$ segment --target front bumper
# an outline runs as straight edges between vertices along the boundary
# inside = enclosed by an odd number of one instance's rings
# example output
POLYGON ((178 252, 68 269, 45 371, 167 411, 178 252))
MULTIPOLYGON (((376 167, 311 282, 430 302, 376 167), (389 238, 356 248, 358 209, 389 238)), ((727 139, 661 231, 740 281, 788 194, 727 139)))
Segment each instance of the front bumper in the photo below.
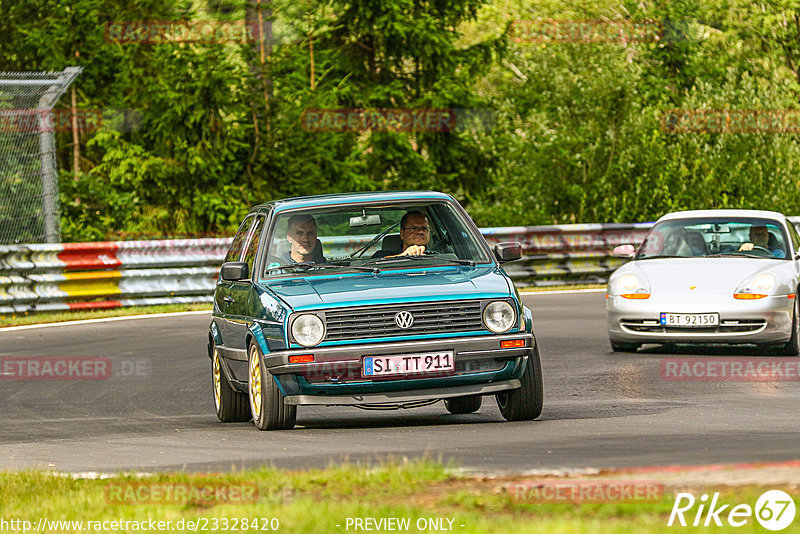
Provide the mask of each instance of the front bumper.
POLYGON ((391 403, 469 395, 483 395, 520 387, 519 379, 524 372, 526 359, 535 346, 535 337, 529 333, 524 332, 513 334, 435 339, 326 347, 268 353, 264 355, 265 366, 274 376, 288 404, 350 405, 391 403), (453 351, 455 370, 435 373, 398 376, 362 377, 362 359, 368 356, 386 356, 446 351, 453 351), (313 353, 314 363, 289 364, 289 356, 313 353), (524 346, 501 349, 501 341, 522 339, 524 346))
POLYGON ((739 300, 730 295, 695 295, 679 294, 651 295, 649 299, 640 300, 611 296, 607 300, 607 324, 609 339, 614 342, 663 343, 726 343, 737 344, 762 343, 766 344, 787 342, 791 335, 794 300, 783 296, 771 296, 756 300, 739 300), (694 328, 662 327, 659 321, 661 312, 674 313, 719 313, 720 327, 694 328))
POLYGON ((422 400, 439 399, 470 395, 485 395, 518 388, 522 385, 517 378, 483 385, 479 384, 451 387, 385 393, 357 394, 345 396, 291 395, 285 398, 285 403, 291 405, 394 405, 422 400))

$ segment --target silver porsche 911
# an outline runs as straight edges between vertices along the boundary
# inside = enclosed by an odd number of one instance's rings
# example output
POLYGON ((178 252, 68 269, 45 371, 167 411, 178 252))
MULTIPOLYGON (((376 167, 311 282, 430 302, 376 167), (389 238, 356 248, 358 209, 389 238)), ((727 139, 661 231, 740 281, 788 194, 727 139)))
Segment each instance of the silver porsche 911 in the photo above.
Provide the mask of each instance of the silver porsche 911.
POLYGON ((608 333, 613 351, 634 351, 645 343, 700 343, 759 344, 777 354, 796 355, 800 352, 800 322, 797 293, 800 282, 800 237, 792 223, 781 213, 752 210, 702 210, 671 213, 659 218, 637 251, 632 245, 622 245, 614 249, 614 254, 632 259, 613 273, 609 280, 607 297, 608 333))

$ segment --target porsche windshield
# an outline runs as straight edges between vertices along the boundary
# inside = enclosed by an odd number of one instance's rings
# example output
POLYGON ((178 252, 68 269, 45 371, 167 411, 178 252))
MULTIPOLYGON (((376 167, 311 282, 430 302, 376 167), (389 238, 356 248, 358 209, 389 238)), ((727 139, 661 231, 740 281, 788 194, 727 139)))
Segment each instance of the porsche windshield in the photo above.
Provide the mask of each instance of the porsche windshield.
POLYGON ((710 218, 706 219, 679 219, 667 220, 656 224, 648 234, 633 260, 672 257, 713 257, 728 256, 781 259, 788 257, 787 237, 782 225, 775 220, 750 218, 710 218))
POLYGON ((390 268, 408 268, 412 263, 426 266, 435 265, 488 263, 492 261, 481 241, 482 239, 462 213, 447 202, 425 202, 337 207, 322 207, 288 211, 277 215, 273 222, 265 265, 265 276, 278 276, 304 270, 334 269, 379 270, 390 268))

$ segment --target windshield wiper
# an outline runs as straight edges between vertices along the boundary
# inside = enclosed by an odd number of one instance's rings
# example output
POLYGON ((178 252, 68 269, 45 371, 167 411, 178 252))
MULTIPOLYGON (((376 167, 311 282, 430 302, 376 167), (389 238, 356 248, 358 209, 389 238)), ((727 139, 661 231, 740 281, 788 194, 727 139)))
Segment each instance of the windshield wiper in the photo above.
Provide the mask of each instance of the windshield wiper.
POLYGON ((376 259, 366 262, 361 265, 366 265, 379 264, 390 263, 407 260, 417 261, 422 259, 426 259, 424 255, 420 255, 416 256, 412 255, 408 255, 404 256, 400 255, 390 256, 376 259))
POLYGON ((378 241, 387 235, 397 227, 401 222, 397 222, 388 227, 387 229, 382 232, 378 234, 369 242, 364 246, 350 255, 351 258, 357 257, 360 258, 366 250, 378 241))
POLYGON ((283 265, 267 268, 265 272, 269 272, 278 270, 291 269, 308 270, 312 268, 348 268, 361 271, 370 272, 375 274, 379 274, 381 270, 376 267, 353 266, 348 264, 328 262, 300 262, 296 263, 283 265))
POLYGON ((763 259, 782 259, 777 257, 771 255, 771 252, 769 256, 760 255, 756 254, 748 253, 748 251, 730 251, 732 252, 720 253, 716 256, 720 257, 727 256, 743 257, 763 259))
POLYGON ((430 254, 424 255, 408 255, 404 256, 400 255, 382 258, 367 262, 363 265, 387 263, 408 259, 414 261, 418 261, 428 259, 439 261, 448 261, 456 264, 474 266, 476 261, 472 260, 451 258, 442 258, 438 257, 434 254, 430 254))
POLYGON ((433 255, 437 260, 446 261, 462 265, 467 265, 471 267, 475 267, 475 261, 471 259, 449 258, 439 258, 433 255))

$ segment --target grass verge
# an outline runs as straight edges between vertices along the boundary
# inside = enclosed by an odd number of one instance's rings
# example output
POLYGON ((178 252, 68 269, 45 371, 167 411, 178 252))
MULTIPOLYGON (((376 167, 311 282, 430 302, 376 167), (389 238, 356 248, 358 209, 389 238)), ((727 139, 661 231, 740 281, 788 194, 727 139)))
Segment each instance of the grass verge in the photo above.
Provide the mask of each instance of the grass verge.
MULTIPOLYGON (((357 526, 355 519, 380 521, 395 518, 408 528, 380 528, 372 522, 372 531, 432 532, 438 530, 465 533, 552 532, 608 532, 631 533, 668 531, 667 522, 675 500, 671 489, 646 502, 619 501, 574 503, 541 501, 532 491, 516 491, 520 478, 480 478, 455 476, 439 463, 421 461, 408 463, 390 461, 368 469, 351 465, 298 472, 265 469, 221 474, 163 474, 141 477, 127 474, 100 480, 76 479, 37 472, 0 473, 0 520, 29 520, 33 532, 40 519, 73 523, 47 524, 47 531, 78 532, 154 530, 116 522, 164 522, 155 529, 162 531, 208 531, 212 530, 271 531, 298 533, 356 532, 368 530, 357 526)), ((718 503, 754 505, 766 488, 749 486, 745 487, 696 490, 694 494, 720 492, 718 503)), ((714 531, 764 532, 752 516, 744 527, 712 527, 714 531)), ((798 488, 781 488, 797 499, 798 488)), ((697 505, 686 516, 690 525, 697 511, 697 505)), ((552 479, 562 484, 570 480, 552 479)))
POLYGON ((102 318, 149 314, 207 310, 210 312, 212 307, 211 303, 195 303, 193 304, 175 304, 118 308, 103 310, 83 310, 56 312, 44 312, 13 314, 0 314, 0 327, 17 326, 102 318))

